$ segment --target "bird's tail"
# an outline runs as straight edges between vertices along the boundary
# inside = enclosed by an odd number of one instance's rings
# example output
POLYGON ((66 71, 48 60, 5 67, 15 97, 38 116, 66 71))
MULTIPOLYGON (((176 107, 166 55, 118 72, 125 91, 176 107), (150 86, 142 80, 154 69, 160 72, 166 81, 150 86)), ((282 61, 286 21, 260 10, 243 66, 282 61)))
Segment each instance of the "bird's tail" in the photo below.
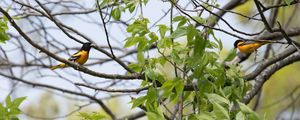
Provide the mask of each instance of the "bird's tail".
POLYGON ((262 45, 273 43, 270 41, 257 41, 262 45))
POLYGON ((49 69, 54 70, 58 68, 62 68, 66 66, 64 65, 66 64, 62 63, 61 64, 54 66, 49 69))
POLYGON ((285 42, 277 41, 263 40, 262 41, 258 41, 263 45, 273 43, 286 44, 285 42))

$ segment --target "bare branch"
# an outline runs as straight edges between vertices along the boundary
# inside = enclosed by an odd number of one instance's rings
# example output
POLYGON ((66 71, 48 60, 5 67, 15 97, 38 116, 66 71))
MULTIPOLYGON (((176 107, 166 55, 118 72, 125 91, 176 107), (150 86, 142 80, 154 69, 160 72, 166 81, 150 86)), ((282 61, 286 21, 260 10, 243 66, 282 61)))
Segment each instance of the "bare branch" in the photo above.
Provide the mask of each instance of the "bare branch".
MULTIPOLYGON (((77 95, 89 98, 89 99, 93 100, 99 104, 105 111, 108 114, 114 119, 115 119, 115 115, 112 112, 101 100, 96 98, 96 97, 88 95, 88 94, 81 93, 69 90, 56 87, 44 84, 29 82, 31 81, 21 79, 16 77, 11 76, 3 74, 4 73, 0 73, 0 75, 11 79, 14 80, 30 85, 34 86, 35 87, 42 87, 51 89, 63 92, 63 93, 74 94, 72 95, 77 95)), ((0 12, 1 10, 3 8, 0 8, 0 12)))
POLYGON ((112 49, 109 38, 107 29, 105 20, 104 19, 102 11, 99 5, 99 0, 96 0, 96 5, 98 8, 99 13, 101 18, 105 33, 107 42, 111 52, 111 54, 113 57, 114 59, 115 57, 115 56, 112 49))
POLYGON ((24 39, 34 47, 40 50, 40 51, 45 53, 55 59, 59 61, 67 64, 67 65, 72 67, 78 70, 91 75, 100 77, 104 78, 115 79, 140 79, 143 77, 137 74, 131 75, 124 75, 110 74, 112 75, 96 72, 91 70, 87 68, 76 64, 72 62, 57 56, 44 48, 40 46, 31 40, 21 29, 15 22, 7 12, 0 7, 0 12, 4 14, 8 19, 12 26, 22 35, 24 39))
POLYGON ((256 77, 255 81, 255 85, 253 86, 252 90, 247 93, 244 97, 243 99, 243 103, 248 104, 250 101, 257 93, 262 87, 267 80, 278 70, 286 66, 295 62, 300 61, 300 53, 296 53, 284 59, 283 60, 276 63, 266 69, 260 74, 256 77))

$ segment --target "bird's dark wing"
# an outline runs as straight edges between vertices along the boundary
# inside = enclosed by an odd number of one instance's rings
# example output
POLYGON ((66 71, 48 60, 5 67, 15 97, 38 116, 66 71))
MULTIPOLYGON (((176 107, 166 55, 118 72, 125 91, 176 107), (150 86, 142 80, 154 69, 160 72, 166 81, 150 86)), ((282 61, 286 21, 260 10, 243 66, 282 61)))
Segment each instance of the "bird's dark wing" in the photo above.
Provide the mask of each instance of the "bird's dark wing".
POLYGON ((81 53, 80 55, 80 51, 79 51, 75 53, 67 60, 72 61, 73 61, 73 62, 77 60, 79 57, 80 59, 81 53))
POLYGON ((255 41, 246 41, 241 44, 239 45, 241 46, 251 44, 255 43, 255 41))

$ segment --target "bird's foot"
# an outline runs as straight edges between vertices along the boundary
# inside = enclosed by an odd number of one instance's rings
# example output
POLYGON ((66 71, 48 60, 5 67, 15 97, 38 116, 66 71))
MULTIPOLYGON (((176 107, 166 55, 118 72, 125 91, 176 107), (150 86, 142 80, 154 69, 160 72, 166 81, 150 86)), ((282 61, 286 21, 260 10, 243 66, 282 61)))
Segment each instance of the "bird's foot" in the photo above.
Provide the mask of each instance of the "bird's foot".
POLYGON ((80 65, 79 63, 74 63, 76 64, 76 68, 74 69, 78 70, 80 65))

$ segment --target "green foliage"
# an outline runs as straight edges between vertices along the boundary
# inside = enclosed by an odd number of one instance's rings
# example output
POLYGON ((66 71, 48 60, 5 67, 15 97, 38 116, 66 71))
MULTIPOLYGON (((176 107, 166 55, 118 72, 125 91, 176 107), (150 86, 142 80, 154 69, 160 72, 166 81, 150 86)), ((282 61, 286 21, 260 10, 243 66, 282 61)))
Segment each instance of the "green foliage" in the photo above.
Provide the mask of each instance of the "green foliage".
POLYGON ((18 115, 21 114, 21 110, 19 108, 20 104, 27 98, 25 97, 23 97, 17 98, 13 100, 11 100, 10 96, 7 96, 5 100, 5 102, 6 106, 3 105, 5 104, 0 103, 0 119, 3 120, 18 120, 18 115))
POLYGON ((110 13, 112 17, 116 20, 120 20, 122 13, 123 12, 124 12, 128 10, 131 14, 132 13, 136 10, 137 6, 138 5, 142 5, 143 3, 145 6, 148 2, 148 0, 123 0, 124 4, 120 4, 122 3, 118 0, 100 0, 98 4, 99 4, 100 8, 102 8, 106 7, 111 8, 111 12, 110 13))
POLYGON ((116 20, 119 20, 121 16, 121 12, 120 8, 116 7, 118 8, 113 9, 111 13, 112 17, 116 20))
MULTIPOLYGON (((185 102, 191 103, 184 108, 194 107, 196 114, 190 114, 185 116, 186 118, 199 119, 231 119, 235 118, 244 119, 250 118, 259 119, 254 112, 245 112, 241 110, 249 107, 243 106, 235 112, 230 109, 240 101, 250 87, 250 85, 241 78, 239 68, 233 67, 227 70, 223 67, 222 63, 219 59, 219 52, 213 52, 217 49, 220 51, 223 47, 222 41, 215 36, 212 30, 208 30, 207 34, 212 35, 214 40, 212 41, 206 38, 202 32, 196 29, 194 25, 188 24, 189 19, 184 16, 178 16, 173 18, 173 23, 178 25, 171 34, 169 26, 163 25, 157 25, 158 31, 150 31, 147 27, 148 19, 144 18, 140 18, 136 20, 128 26, 127 31, 132 35, 126 39, 125 47, 137 46, 138 50, 138 63, 131 64, 130 67, 136 71, 144 73, 147 80, 143 82, 143 85, 152 85, 145 96, 138 97, 132 100, 132 108, 138 107, 145 108, 148 119, 160 118, 163 119, 163 114, 164 112, 159 101, 166 100, 173 104, 177 104, 183 94, 185 102), (178 75, 170 78, 159 69, 165 66, 168 64, 172 66, 176 63, 178 75), (154 58, 145 58, 143 55, 152 44, 156 44, 158 50, 161 56, 154 58), (184 85, 196 83, 198 90, 188 91, 184 90, 184 85), (185 36, 187 38, 183 42, 175 39, 184 39, 185 36), (160 85, 162 87, 154 87, 160 85)), ((165 73, 175 72, 173 66, 172 70, 168 69, 165 73)), ((231 54, 228 59, 230 59, 235 56, 235 54, 231 54)))
POLYGON ((284 0, 284 2, 288 5, 292 4, 290 3, 294 1, 295 0, 284 0))
POLYGON ((240 102, 238 102, 238 104, 241 110, 236 116, 236 119, 243 120, 257 120, 261 118, 254 112, 254 111, 244 104, 240 102))
POLYGON ((0 19, 0 41, 1 43, 5 43, 6 41, 10 39, 10 38, 6 32, 8 29, 7 23, 7 19, 5 17, 2 19, 0 19))
POLYGON ((229 53, 225 59, 223 60, 225 61, 229 61, 233 60, 236 55, 236 49, 231 49, 229 52, 229 53))
MULTIPOLYGON (((198 16, 186 17, 188 16, 176 16, 171 19, 172 26, 164 24, 156 25, 156 32, 148 28, 149 20, 141 15, 138 18, 134 19, 132 23, 128 25, 126 31, 131 35, 125 39, 124 48, 137 47, 137 62, 129 65, 132 70, 145 75, 145 79, 140 86, 150 86, 146 94, 142 96, 132 99, 132 108, 140 107, 145 111, 148 119, 165 119, 164 116, 169 113, 164 108, 162 103, 169 105, 179 104, 181 101, 185 104, 183 109, 185 112, 183 117, 189 119, 202 119, 206 120, 223 119, 250 119, 256 120, 261 119, 249 108, 240 102, 250 87, 249 83, 244 81, 240 75, 239 68, 234 66, 229 69, 225 69, 219 56, 220 52, 223 48, 223 44, 221 40, 214 35, 214 31, 210 29, 200 31, 195 25, 191 24, 195 21, 199 24, 210 24, 207 22, 214 22, 214 19, 208 20, 198 16), (160 56, 156 57, 150 58, 148 54, 149 50, 152 46, 156 46, 156 50, 160 56), (208 39, 211 35, 213 40, 208 39)), ((123 5, 116 5, 111 10, 111 15, 115 20, 119 20, 122 13, 128 11, 131 13, 136 10, 137 6, 141 7, 147 4, 148 0, 125 0, 123 5)), ((233 50, 225 60, 230 60, 236 55, 233 50)), ((112 4, 113 0, 105 0, 100 4, 112 4)), ((203 5, 208 9, 213 9, 211 6, 203 5)), ((173 106, 168 109, 174 109, 173 106)), ((212 4, 216 4, 214 1, 212 4)))
POLYGON ((181 27, 182 26, 186 23, 187 23, 188 19, 184 16, 177 16, 173 18, 173 22, 178 22, 177 28, 181 27))
POLYGON ((81 112, 80 111, 79 116, 82 120, 108 120, 108 118, 104 115, 100 114, 96 112, 94 112, 90 114, 90 113, 81 112))

